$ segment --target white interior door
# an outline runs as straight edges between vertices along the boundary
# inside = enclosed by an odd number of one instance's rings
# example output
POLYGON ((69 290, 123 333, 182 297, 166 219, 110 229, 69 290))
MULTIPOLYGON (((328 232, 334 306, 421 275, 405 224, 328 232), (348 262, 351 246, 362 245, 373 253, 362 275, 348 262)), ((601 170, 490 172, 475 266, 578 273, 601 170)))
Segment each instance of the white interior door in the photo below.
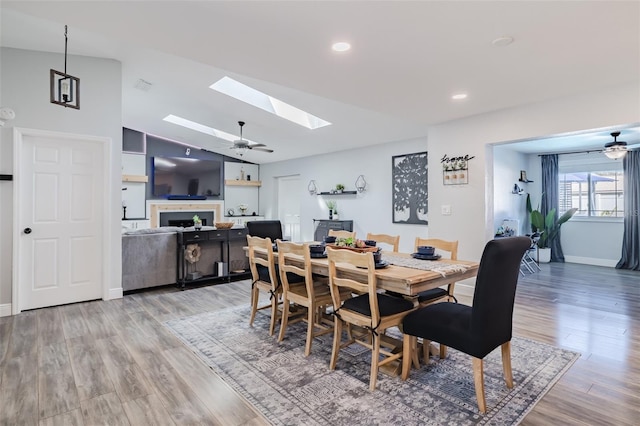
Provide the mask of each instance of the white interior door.
POLYGON ((299 176, 288 176, 278 178, 278 215, 283 225, 283 235, 285 239, 297 242, 301 241, 300 226, 300 181, 299 176))
POLYGON ((102 280, 104 193, 107 187, 104 175, 104 141, 54 133, 39 132, 34 134, 26 133, 18 137, 16 163, 17 169, 15 203, 17 228, 14 255, 14 290, 18 287, 18 312, 23 310, 101 298, 103 286, 102 280))

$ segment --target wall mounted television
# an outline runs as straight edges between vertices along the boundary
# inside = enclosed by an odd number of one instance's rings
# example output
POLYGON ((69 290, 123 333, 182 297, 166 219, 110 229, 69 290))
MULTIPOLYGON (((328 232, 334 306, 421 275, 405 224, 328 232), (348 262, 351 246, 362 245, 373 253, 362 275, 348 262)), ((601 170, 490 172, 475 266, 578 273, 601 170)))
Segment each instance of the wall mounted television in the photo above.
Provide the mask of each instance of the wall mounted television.
POLYGON ((210 196, 220 196, 222 187, 222 169, 223 165, 221 160, 200 159, 188 157, 167 157, 155 156, 152 160, 152 190, 153 196, 171 199, 205 199, 210 196))

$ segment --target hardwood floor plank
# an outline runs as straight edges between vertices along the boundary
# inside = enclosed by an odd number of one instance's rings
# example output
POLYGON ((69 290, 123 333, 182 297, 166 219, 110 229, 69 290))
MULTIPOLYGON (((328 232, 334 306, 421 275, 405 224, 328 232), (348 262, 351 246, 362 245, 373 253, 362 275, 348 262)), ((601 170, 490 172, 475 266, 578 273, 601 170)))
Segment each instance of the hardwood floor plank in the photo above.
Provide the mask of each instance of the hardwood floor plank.
POLYGON ((116 365, 127 365, 135 363, 135 360, 128 350, 124 342, 125 336, 118 335, 107 338, 96 340, 95 344, 104 362, 108 361, 116 365))
POLYGON ((9 344, 11 336, 11 331, 13 326, 12 321, 12 317, 2 317, 5 318, 11 318, 11 320, 4 321, 0 323, 0 386, 2 385, 2 381, 3 371, 5 364, 8 358, 8 354, 9 344))
POLYGON ((62 342, 40 348, 38 359, 38 406, 39 418, 43 419, 49 417, 54 416, 79 408, 79 400, 73 374, 71 367, 66 343, 62 342))
POLYGON ((68 340, 67 345, 74 377, 79 399, 82 401, 106 394, 114 391, 114 386, 109 377, 107 369, 93 340, 80 337, 68 340))
POLYGON ((129 420, 132 425, 143 425, 166 426, 171 426, 175 425, 169 414, 155 394, 122 403, 123 407, 129 420))
POLYGON ((66 339, 71 339, 77 337, 86 336, 90 334, 90 331, 82 313, 82 310, 79 304, 71 304, 59 307, 62 325, 66 339))
POLYGON ((80 409, 76 409, 59 415, 40 420, 39 426, 84 426, 85 424, 80 409))
POLYGON ((96 339, 100 339, 112 336, 117 333, 117 328, 108 319, 100 307, 101 301, 94 301, 79 304, 91 335, 96 339))
POLYGON ((26 424, 35 425, 38 423, 38 390, 37 381, 38 361, 37 354, 26 354, 25 356, 11 358, 7 363, 3 373, 2 382, 0 389, 0 425, 26 424))
POLYGON ((58 307, 47 309, 39 309, 37 312, 38 334, 38 344, 41 346, 45 346, 51 344, 65 341, 65 335, 63 329, 60 313, 58 307))
POLYGON ((25 356, 37 353, 37 315, 36 311, 31 311, 27 312, 24 312, 19 315, 14 317, 13 324, 8 345, 6 357, 8 359, 25 356))
POLYGON ((146 396, 152 393, 151 389, 140 367, 135 364, 121 365, 117 365, 107 361, 105 365, 116 392, 120 400, 124 402, 146 396))
POLYGON ((85 425, 123 426, 127 426, 131 425, 124 411, 120 401, 115 393, 108 393, 91 399, 82 401, 81 408, 85 425))
POLYGON ((185 380, 221 425, 244 425, 257 420, 257 424, 268 425, 260 415, 254 412, 250 404, 240 396, 233 392, 229 386, 207 366, 190 351, 185 347, 167 349, 162 355, 168 359, 172 366, 185 380))
POLYGON ((216 421, 214 416, 200 400, 196 394, 189 386, 186 380, 174 369, 168 361, 161 356, 156 356, 151 369, 144 371, 155 392, 175 423, 178 425, 188 425, 197 424, 216 425, 221 424, 216 421))

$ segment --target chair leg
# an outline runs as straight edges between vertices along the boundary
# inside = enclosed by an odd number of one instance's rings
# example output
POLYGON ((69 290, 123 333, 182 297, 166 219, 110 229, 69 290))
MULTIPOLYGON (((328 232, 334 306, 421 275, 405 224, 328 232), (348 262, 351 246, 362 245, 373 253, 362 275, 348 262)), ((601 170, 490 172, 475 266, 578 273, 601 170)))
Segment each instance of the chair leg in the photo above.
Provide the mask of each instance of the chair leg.
POLYGON ((334 323, 334 335, 332 353, 330 363, 330 370, 334 370, 337 362, 338 354, 340 349, 342 328, 342 320, 335 316, 334 323))
POLYGON ((430 353, 430 341, 425 339, 424 338, 422 344, 423 360, 425 365, 429 365, 430 353))
POLYGON ((278 298, 280 298, 276 296, 271 298, 271 315, 270 328, 269 335, 273 337, 275 330, 275 326, 277 318, 278 308, 278 298))
POLYGON ((313 338, 314 325, 317 318, 317 312, 318 308, 312 303, 308 308, 308 323, 306 340, 305 349, 305 356, 309 356, 311 349, 313 338))
POLYGON ((371 333, 372 349, 372 359, 371 363, 370 384, 370 389, 371 391, 375 390, 378 373, 379 368, 380 346, 380 336, 378 336, 373 332, 371 333))
POLYGON ((412 360, 414 356, 417 353, 416 348, 417 337, 405 334, 403 336, 403 346, 402 367, 402 371, 401 376, 402 380, 406 380, 408 378, 411 366, 412 360))
POLYGON ((504 378, 505 378, 506 384, 509 389, 513 388, 513 379, 511 363, 511 358, 510 341, 509 341, 501 345, 502 358, 504 378))
POLYGON ((484 387, 483 366, 483 360, 479 358, 473 357, 473 367, 474 379, 476 395, 479 411, 484 414, 486 411, 486 407, 484 387))
POLYGON ((442 359, 446 358, 447 354, 447 346, 441 343, 440 344, 439 349, 439 353, 440 359, 442 359))
POLYGON ((251 291, 251 309, 250 322, 250 326, 253 326, 254 320, 256 315, 259 296, 259 291, 257 287, 254 287, 251 291))
POLYGON ((282 342, 284 338, 285 332, 288 325, 289 309, 289 302, 286 296, 283 299, 283 306, 282 311, 281 326, 278 337, 278 342, 282 342))

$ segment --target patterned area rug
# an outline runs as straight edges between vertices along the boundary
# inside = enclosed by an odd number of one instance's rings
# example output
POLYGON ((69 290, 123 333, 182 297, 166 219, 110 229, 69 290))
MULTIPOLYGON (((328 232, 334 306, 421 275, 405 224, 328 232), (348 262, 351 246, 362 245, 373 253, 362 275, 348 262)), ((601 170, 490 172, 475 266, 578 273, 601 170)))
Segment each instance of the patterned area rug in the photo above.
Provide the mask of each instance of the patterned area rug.
POLYGON ((470 357, 451 348, 445 361, 432 357, 430 365, 413 371, 407 381, 380 373, 376 392, 369 392, 370 352, 359 345, 352 345, 340 352, 337 368, 331 372, 328 367, 331 353, 332 333, 314 339, 311 356, 304 358, 304 343, 306 324, 301 322, 289 326, 284 342, 278 344, 276 338, 268 335, 268 316, 259 311, 253 328, 248 326, 249 308, 245 306, 168 321, 165 325, 222 378, 253 405, 274 425, 330 425, 335 426, 361 424, 372 425, 484 425, 488 424, 507 425, 518 424, 537 402, 575 361, 579 354, 530 340, 514 337, 512 341, 512 366, 515 386, 512 390, 507 389, 502 374, 502 366, 499 348, 485 358, 485 388, 488 411, 485 416, 478 413, 470 357))

